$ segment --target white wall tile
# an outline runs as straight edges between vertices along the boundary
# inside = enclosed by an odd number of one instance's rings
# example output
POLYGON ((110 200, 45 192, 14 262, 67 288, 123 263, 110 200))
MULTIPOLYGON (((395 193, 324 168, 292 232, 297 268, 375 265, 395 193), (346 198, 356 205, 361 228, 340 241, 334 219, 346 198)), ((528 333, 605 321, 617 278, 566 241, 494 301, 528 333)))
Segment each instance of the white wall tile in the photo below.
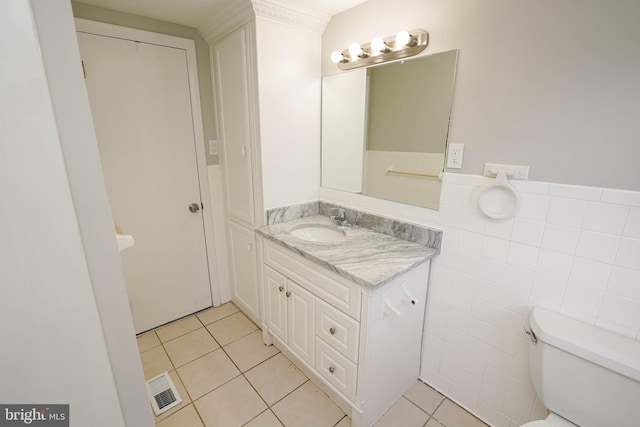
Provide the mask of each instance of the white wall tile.
POLYGON ((558 306, 561 304, 566 285, 565 281, 537 274, 536 274, 532 285, 531 296, 537 299, 541 299, 558 306))
POLYGON ((611 294, 604 295, 604 297, 598 316, 598 323, 600 320, 609 321, 625 328, 632 330, 640 330, 640 302, 618 297, 611 294))
POLYGON ((640 239, 636 239, 622 238, 619 245, 617 254, 615 258, 614 264, 621 266, 640 270, 640 239))
POLYGON ((482 257, 488 258, 496 261, 503 262, 507 260, 508 255, 510 246, 509 241, 488 236, 484 238, 483 245, 481 253, 482 257))
POLYGON ((595 319, 599 311, 604 294, 602 291, 569 283, 566 288, 562 305, 563 310, 566 308, 573 310, 571 311, 582 313, 595 319))
POLYGON ((549 204, 549 208, 546 220, 549 223, 568 226, 577 227, 581 226, 586 210, 587 202, 582 200, 566 199, 564 198, 552 197, 549 204))
POLYGON ((504 278, 505 264, 502 262, 497 261, 482 257, 481 257, 479 265, 478 273, 478 277, 485 280, 489 281, 495 284, 501 284, 504 278))
MULTIPOLYGON (((484 177, 446 173, 440 212, 416 208, 402 209, 400 205, 380 202, 380 213, 444 229, 443 252, 433 259, 421 377, 460 402, 464 401, 478 408, 478 415, 486 414, 492 425, 518 426, 533 418, 544 418, 544 407, 536 400, 527 373, 529 341, 521 330, 534 306, 543 307, 640 340, 640 192, 624 191, 531 182, 513 182, 521 196, 521 206, 515 218, 497 221, 486 218, 478 211, 475 198, 481 186, 493 180, 484 177)), ((365 206, 375 213, 377 204, 365 206)))
POLYGON ((589 202, 588 204, 582 226, 583 229, 618 235, 622 233, 629 210, 627 206, 589 202))
POLYGON ((456 270, 475 276, 477 273, 480 260, 480 257, 471 253, 460 250, 457 253, 455 267, 456 270))
POLYGON ((640 302, 640 270, 631 269, 618 266, 614 266, 609 279, 609 284, 607 288, 607 292, 615 295, 621 297, 632 299, 640 302))
POLYGON ((520 205, 516 215, 518 217, 542 221, 546 218, 550 201, 550 197, 546 195, 534 194, 525 194, 520 194, 520 205))
POLYGON ((536 272, 540 274, 562 280, 568 279, 573 257, 569 255, 542 249, 539 254, 536 272))
POLYGON ((534 276, 534 271, 516 266, 507 264, 504 271, 503 285, 511 289, 527 294, 529 293, 534 276))
POLYGON ((612 235, 582 230, 578 242, 576 250, 576 255, 582 257, 611 264, 615 258, 620 238, 612 235))
POLYGON ((604 203, 608 203, 640 207, 640 192, 636 191, 635 191, 604 189, 600 201, 604 203))
POLYGON ((527 193, 536 194, 547 195, 551 184, 542 182, 529 181, 511 180, 510 183, 521 193, 527 193))
POLYGON ((461 229, 475 232, 480 233, 484 233, 484 226, 486 221, 486 217, 478 210, 466 209, 461 209, 461 220, 460 227, 461 229))
POLYGON ((571 254, 575 253, 580 231, 578 228, 556 225, 547 223, 543 235, 541 247, 550 250, 567 254, 571 254))
POLYGON ((480 392, 482 381, 478 378, 465 371, 461 371, 458 380, 457 385, 473 395, 478 396, 480 392))
POLYGON ((441 227, 443 232, 442 239, 442 248, 446 248, 457 249, 458 245, 460 231, 457 227, 445 226, 446 227, 441 227))
POLYGON ((604 263, 579 257, 574 258, 568 281, 592 288, 602 290, 606 289, 611 269, 611 265, 607 263, 604 263))
POLYGON ((535 247, 514 242, 511 242, 507 259, 507 263, 515 266, 534 270, 537 264, 539 249, 535 247))
POLYGON ((549 188, 549 196, 558 196, 563 198, 574 199, 589 201, 596 201, 600 200, 602 192, 600 188, 571 185, 557 184, 552 184, 549 188))
POLYGON ((484 402, 492 407, 497 409, 501 409, 505 397, 505 393, 491 386, 484 382, 482 385, 479 396, 480 400, 484 402))
POLYGON ((457 207, 449 205, 441 205, 439 212, 439 220, 442 225, 446 226, 459 227, 461 219, 462 212, 462 208, 457 207))
POLYGON ((628 217, 623 232, 623 236, 627 237, 640 239, 640 208, 632 207, 630 209, 628 217))
POLYGON ((529 293, 522 292, 504 287, 503 286, 500 290, 498 305, 519 315, 524 317, 528 316, 530 312, 530 308, 528 304, 528 299, 529 293))
POLYGON ((465 230, 461 230, 459 236, 458 244, 458 248, 463 251, 471 253, 475 255, 480 255, 484 238, 483 234, 473 232, 465 230))
POLYGON ((508 219, 500 220, 487 219, 485 226, 484 234, 490 236, 505 239, 510 239, 514 221, 513 217, 508 219))
POLYGON ((544 222, 520 218, 516 218, 513 226, 511 240, 516 242, 538 247, 540 247, 544 230, 545 224, 544 222))

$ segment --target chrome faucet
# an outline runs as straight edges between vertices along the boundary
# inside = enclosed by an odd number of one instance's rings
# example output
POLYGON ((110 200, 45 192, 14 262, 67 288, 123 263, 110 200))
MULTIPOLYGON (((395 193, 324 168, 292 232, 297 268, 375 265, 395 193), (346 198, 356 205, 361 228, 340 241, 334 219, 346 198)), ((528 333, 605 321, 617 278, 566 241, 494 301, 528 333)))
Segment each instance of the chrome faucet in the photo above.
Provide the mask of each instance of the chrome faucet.
POLYGON ((332 214, 330 217, 331 221, 335 224, 339 226, 343 226, 347 223, 346 214, 345 210, 341 208, 333 208, 332 210, 332 214))

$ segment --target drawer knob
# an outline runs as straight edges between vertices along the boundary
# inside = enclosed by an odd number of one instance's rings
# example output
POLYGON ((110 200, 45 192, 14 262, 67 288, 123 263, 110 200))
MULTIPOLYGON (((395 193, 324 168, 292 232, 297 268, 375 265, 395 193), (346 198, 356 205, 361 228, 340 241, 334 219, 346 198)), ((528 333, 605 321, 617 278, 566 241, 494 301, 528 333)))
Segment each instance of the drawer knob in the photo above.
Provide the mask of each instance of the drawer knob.
POLYGON ((335 369, 334 367, 330 366, 329 368, 329 372, 332 373, 334 373, 335 369))
POLYGON ((283 286, 279 286, 279 288, 278 288, 281 293, 284 289, 284 287, 283 286))
POLYGON ((285 293, 286 297, 290 297, 291 296, 291 292, 288 291, 285 293))
POLYGON ((329 329, 330 334, 334 335, 336 331, 335 328, 333 328, 333 327, 329 329))

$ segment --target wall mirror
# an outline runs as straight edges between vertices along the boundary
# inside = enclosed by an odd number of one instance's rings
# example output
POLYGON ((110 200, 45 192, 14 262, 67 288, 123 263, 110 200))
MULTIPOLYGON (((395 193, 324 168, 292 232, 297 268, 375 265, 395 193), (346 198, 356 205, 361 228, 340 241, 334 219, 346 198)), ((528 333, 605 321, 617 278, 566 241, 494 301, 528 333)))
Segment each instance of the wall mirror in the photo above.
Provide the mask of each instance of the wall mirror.
POLYGON ((458 49, 446 52, 364 68, 324 77, 322 87, 322 187, 330 188, 432 209, 439 209, 441 180, 444 163, 458 53, 458 49))

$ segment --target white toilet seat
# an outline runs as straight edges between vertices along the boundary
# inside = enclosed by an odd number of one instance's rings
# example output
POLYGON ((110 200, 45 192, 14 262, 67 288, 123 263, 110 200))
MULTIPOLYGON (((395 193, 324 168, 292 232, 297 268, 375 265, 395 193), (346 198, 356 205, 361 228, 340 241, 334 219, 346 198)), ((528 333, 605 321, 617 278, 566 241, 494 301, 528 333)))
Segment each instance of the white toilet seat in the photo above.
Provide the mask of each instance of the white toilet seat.
POLYGON ((529 422, 521 426, 522 427, 550 427, 553 425, 543 420, 537 420, 535 421, 529 422))

